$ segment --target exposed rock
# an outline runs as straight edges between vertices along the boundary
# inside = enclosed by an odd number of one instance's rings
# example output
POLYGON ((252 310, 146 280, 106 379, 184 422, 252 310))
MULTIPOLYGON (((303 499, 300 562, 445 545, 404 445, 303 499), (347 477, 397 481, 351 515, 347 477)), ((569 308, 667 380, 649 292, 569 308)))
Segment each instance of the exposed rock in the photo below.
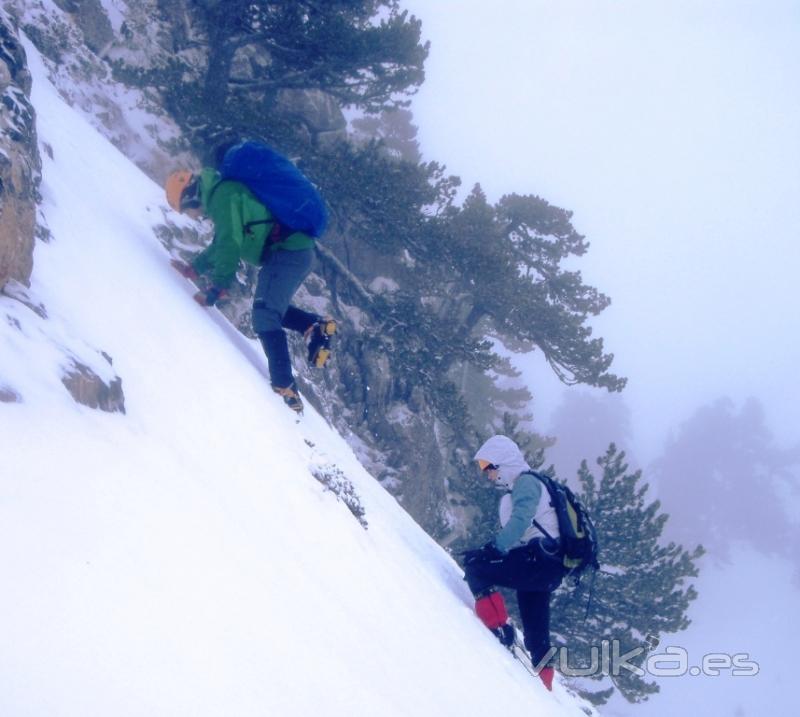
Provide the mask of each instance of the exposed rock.
POLYGON ((99 0, 54 0, 59 7, 74 16, 76 23, 83 33, 86 44, 93 52, 98 53, 109 43, 114 39, 112 26, 99 0))
POLYGON ((280 112, 288 116, 296 118, 306 131, 311 142, 318 144, 345 138, 347 122, 340 107, 334 98, 320 90, 283 89, 278 93, 277 106, 280 112))
POLYGON ((254 46, 246 46, 238 49, 234 56, 231 69, 231 78, 238 80, 254 80, 263 75, 265 68, 267 68, 271 62, 271 58, 269 52, 265 49, 254 46))
POLYGON ((125 413, 124 398, 121 379, 117 376, 107 384, 91 368, 72 358, 72 363, 62 378, 62 382, 77 403, 108 412, 118 412, 125 413))
POLYGON ((398 496, 403 506, 430 535, 439 536, 447 532, 448 520, 444 512, 447 498, 445 480, 450 469, 441 453, 448 442, 439 440, 444 430, 426 404, 424 409, 417 412, 409 411, 405 405, 401 409, 406 413, 405 420, 386 421, 379 435, 381 445, 398 447, 388 455, 392 465, 403 466, 403 477, 402 490, 398 496))
POLYGON ((28 286, 33 264, 33 251, 38 189, 41 179, 41 164, 37 144, 34 110, 29 100, 31 77, 26 65, 25 53, 20 43, 17 28, 8 14, 0 9, 0 289, 12 278, 28 286))
POLYGON ((0 384, 0 402, 7 403, 18 403, 22 402, 21 396, 13 389, 7 386, 0 384))
POLYGON ((43 303, 36 301, 30 294, 24 285, 14 280, 9 280, 0 293, 13 299, 19 302, 36 314, 39 318, 44 319, 48 318, 47 310, 43 303))
POLYGON ((153 179, 161 183, 174 164, 185 163, 189 157, 180 150, 180 132, 160 105, 159 93, 122 85, 113 79, 109 60, 117 58, 126 42, 133 46, 123 51, 141 58, 162 57, 166 51, 156 43, 164 35, 156 1, 125 4, 125 12, 135 16, 138 22, 144 15, 150 18, 149 34, 132 36, 129 25, 119 15, 109 18, 100 0, 61 0, 59 7, 43 0, 6 0, 20 17, 20 25, 44 58, 50 80, 68 104, 84 115, 93 126, 153 179))

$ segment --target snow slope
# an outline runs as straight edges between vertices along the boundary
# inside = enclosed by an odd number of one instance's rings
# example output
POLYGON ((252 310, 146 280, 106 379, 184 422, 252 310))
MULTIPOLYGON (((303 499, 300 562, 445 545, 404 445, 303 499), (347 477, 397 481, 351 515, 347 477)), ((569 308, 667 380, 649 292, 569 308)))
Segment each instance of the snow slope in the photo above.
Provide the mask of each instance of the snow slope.
POLYGON ((0 716, 261 715, 581 715, 581 704, 558 683, 552 696, 498 645, 472 614, 472 602, 457 568, 360 466, 346 443, 310 408, 300 425, 267 386, 260 349, 246 340, 231 342, 229 333, 191 300, 191 287, 168 266, 168 257, 152 232, 167 211, 161 191, 57 96, 33 47, 27 43, 44 165, 43 212, 54 239, 37 244, 30 297, 47 308, 47 320, 8 296, 0 296, 0 383, 15 390, 21 401, 0 404, 0 567, 1 571, 0 716), (77 355, 101 375, 122 377, 127 414, 108 414, 76 404, 59 381, 66 354, 77 355), (335 465, 352 481, 366 511, 367 529, 309 471, 335 465), (114 359, 110 368, 99 350, 114 359))

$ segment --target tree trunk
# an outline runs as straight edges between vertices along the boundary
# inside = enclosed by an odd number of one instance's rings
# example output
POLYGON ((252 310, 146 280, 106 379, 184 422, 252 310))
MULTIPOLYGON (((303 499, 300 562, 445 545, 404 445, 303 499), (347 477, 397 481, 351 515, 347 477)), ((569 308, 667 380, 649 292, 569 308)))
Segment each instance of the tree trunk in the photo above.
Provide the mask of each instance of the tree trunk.
POLYGON ((232 63, 236 48, 235 44, 228 36, 227 30, 224 26, 224 20, 220 17, 218 23, 210 22, 208 30, 209 46, 208 64, 204 80, 203 93, 203 104, 209 111, 212 107, 215 113, 222 113, 227 103, 228 91, 228 82, 230 75, 232 63))

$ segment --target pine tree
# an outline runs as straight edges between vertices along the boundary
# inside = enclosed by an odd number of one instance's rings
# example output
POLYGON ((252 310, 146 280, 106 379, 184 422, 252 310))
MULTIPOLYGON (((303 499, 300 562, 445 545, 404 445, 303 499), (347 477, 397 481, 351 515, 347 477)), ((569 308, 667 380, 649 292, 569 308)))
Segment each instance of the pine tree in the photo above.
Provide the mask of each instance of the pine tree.
MULTIPOLYGON (((594 582, 586 575, 577 590, 566 585, 554 595, 552 609, 552 630, 558 644, 569 649, 569 668, 585 667, 590 664, 592 645, 600 648, 602 640, 617 641, 621 655, 637 647, 647 648, 631 663, 641 665, 646 657, 648 648, 656 644, 664 633, 672 633, 685 629, 689 623, 686 613, 690 602, 698 596, 687 580, 698 575, 696 562, 705 551, 699 546, 690 551, 674 543, 662 544, 661 536, 668 516, 661 512, 659 501, 647 502, 648 485, 642 482, 641 470, 630 474, 623 454, 612 443, 605 455, 596 461, 602 473, 598 482, 584 460, 579 471, 580 497, 595 522, 598 534, 601 570, 596 574, 594 582)), ((630 702, 643 701, 659 690, 658 685, 626 669, 621 669, 618 674, 609 676, 613 687, 591 694, 596 703, 605 702, 615 686, 630 702)))
POLYGON ((145 73, 144 82, 160 89, 173 116, 186 131, 197 147, 234 135, 260 137, 288 151, 305 150, 297 134, 297 118, 280 114, 282 93, 297 91, 319 91, 342 106, 350 105, 373 113, 405 104, 404 96, 417 88, 424 78, 423 66, 429 47, 420 42, 421 22, 400 10, 397 0, 215 0, 205 0, 188 4, 186 15, 194 38, 178 32, 174 39, 176 52, 157 71, 145 73), (203 47, 203 62, 197 63, 197 46, 203 47), (242 73, 242 67, 253 68, 242 73))
POLYGON ((510 414, 523 423, 533 420, 530 408, 533 397, 525 384, 521 382, 521 372, 515 369, 507 357, 498 357, 490 373, 480 370, 474 363, 463 363, 453 369, 453 379, 457 384, 467 406, 472 423, 481 435, 490 435, 495 432, 500 432, 505 414, 510 414))
POLYGON ((604 353, 602 338, 594 338, 587 320, 603 311, 610 303, 609 298, 583 282, 580 273, 567 270, 562 264, 571 257, 583 255, 588 247, 584 237, 571 226, 571 213, 534 196, 508 195, 496 205, 490 205, 480 186, 476 186, 459 210, 452 209, 443 219, 441 247, 449 253, 446 262, 461 276, 461 286, 469 288, 470 311, 463 320, 464 331, 492 333, 528 349, 538 348, 560 380, 567 384, 582 383, 620 392, 627 380, 609 372, 614 355, 604 353))
POLYGON ((377 139, 390 157, 419 165, 422 159, 417 138, 418 128, 413 122, 413 115, 408 109, 398 108, 384 111, 378 115, 366 115, 351 121, 355 132, 354 140, 358 141, 362 136, 368 139, 377 139))

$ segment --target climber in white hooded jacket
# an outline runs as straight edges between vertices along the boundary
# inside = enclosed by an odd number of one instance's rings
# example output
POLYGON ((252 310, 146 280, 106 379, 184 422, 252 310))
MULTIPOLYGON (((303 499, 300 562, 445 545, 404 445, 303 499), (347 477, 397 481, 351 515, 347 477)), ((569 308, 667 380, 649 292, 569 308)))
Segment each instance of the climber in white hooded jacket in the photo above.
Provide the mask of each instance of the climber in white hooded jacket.
POLYGON ((534 664, 538 666, 540 678, 548 689, 552 689, 553 669, 547 659, 550 651, 549 608, 550 596, 560 583, 565 573, 560 548, 557 516, 551 505, 546 487, 532 472, 517 444, 506 436, 496 435, 485 442, 474 456, 483 476, 503 493, 499 506, 501 528, 494 539, 478 550, 467 551, 465 555, 465 579, 476 598, 475 612, 488 628, 506 645, 513 643, 513 632, 502 595, 494 589, 498 586, 516 589, 525 643, 534 664))

